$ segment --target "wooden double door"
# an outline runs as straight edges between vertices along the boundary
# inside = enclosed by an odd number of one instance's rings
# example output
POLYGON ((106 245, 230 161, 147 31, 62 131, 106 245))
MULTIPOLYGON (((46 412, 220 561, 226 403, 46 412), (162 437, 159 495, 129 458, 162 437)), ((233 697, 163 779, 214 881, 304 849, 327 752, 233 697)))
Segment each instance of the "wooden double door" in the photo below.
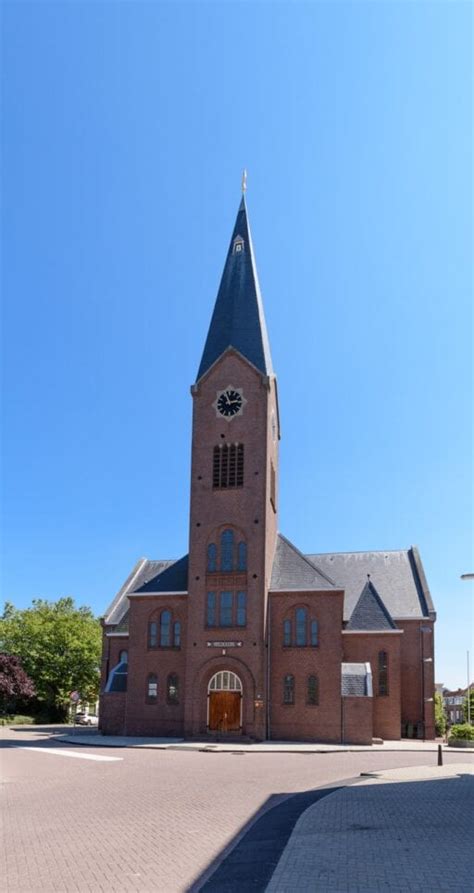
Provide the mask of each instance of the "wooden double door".
POLYGON ((240 692, 232 691, 210 691, 209 696, 209 730, 215 731, 221 733, 236 731, 240 731, 241 727, 241 700, 242 696, 240 692))

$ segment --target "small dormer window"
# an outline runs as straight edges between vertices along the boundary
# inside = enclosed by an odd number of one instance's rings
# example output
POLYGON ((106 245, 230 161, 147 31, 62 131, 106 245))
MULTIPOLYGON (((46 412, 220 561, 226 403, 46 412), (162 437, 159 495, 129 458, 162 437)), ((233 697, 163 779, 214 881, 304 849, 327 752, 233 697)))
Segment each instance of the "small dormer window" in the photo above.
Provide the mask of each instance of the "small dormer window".
POLYGON ((239 235, 234 239, 233 246, 233 254, 240 253, 244 250, 244 241, 240 235, 239 235))

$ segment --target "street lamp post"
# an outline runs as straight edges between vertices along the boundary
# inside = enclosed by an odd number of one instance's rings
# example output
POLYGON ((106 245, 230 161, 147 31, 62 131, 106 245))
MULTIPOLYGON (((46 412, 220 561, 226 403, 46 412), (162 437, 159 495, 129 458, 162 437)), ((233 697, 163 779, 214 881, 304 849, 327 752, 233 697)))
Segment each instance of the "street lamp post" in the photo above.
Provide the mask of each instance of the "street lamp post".
MULTIPOLYGON (((470 706, 470 677, 469 654, 469 649, 467 652, 467 704, 468 724, 470 725, 471 721, 470 706)), ((474 580, 474 573, 466 573, 461 575, 461 580, 474 580)))

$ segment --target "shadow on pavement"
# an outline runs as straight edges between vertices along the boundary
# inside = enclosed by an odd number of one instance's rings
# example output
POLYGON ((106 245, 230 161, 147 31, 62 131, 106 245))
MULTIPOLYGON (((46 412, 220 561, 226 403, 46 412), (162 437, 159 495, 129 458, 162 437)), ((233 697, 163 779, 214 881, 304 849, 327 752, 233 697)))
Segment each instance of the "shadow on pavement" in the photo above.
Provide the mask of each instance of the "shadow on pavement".
POLYGON ((272 795, 237 835, 237 843, 232 842, 224 851, 224 859, 221 853, 203 874, 192 884, 186 893, 242 893, 242 891, 264 891, 270 880, 281 855, 301 814, 310 806, 322 799, 359 779, 345 780, 339 784, 290 795, 281 793, 272 795))
POLYGON ((359 777, 338 784, 293 795, 275 794, 267 800, 263 807, 225 849, 188 889, 186 893, 241 893, 247 891, 263 893, 268 887, 285 847, 289 845, 288 868, 283 860, 278 869, 277 889, 283 891, 299 889, 298 876, 304 881, 303 888, 322 893, 329 889, 344 893, 359 889, 372 893, 383 890, 428 889, 441 893, 471 889, 472 843, 474 828, 473 777, 468 774, 453 777, 419 781, 379 781, 375 784, 361 785, 359 777), (456 854, 456 875, 446 874, 446 853, 456 854), (293 828, 304 812, 319 801, 322 807, 308 813, 292 839, 293 828), (325 798, 334 793, 344 794, 333 803, 325 798))
MULTIPOLYGON (((67 743, 59 739, 66 734, 72 738, 78 738, 78 744, 80 741, 80 737, 85 735, 90 736, 95 733, 88 727, 65 725, 36 726, 32 724, 21 726, 8 726, 0 727, 0 734, 4 733, 0 739, 0 748, 16 747, 20 746, 25 747, 41 744, 46 744, 52 740, 57 745, 67 743), (28 738, 25 738, 16 733, 28 734, 28 738)), ((74 742, 69 741, 69 746, 74 742)))

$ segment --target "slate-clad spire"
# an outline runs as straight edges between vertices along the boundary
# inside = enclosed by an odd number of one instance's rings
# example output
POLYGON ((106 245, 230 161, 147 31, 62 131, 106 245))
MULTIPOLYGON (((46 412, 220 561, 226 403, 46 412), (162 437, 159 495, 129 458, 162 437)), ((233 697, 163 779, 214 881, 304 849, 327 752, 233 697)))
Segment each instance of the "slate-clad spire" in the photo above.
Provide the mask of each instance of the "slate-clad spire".
POLYGON ((211 321, 197 377, 197 381, 229 347, 235 348, 265 375, 272 373, 272 367, 269 344, 246 208, 245 198, 243 195, 239 208, 211 321))

